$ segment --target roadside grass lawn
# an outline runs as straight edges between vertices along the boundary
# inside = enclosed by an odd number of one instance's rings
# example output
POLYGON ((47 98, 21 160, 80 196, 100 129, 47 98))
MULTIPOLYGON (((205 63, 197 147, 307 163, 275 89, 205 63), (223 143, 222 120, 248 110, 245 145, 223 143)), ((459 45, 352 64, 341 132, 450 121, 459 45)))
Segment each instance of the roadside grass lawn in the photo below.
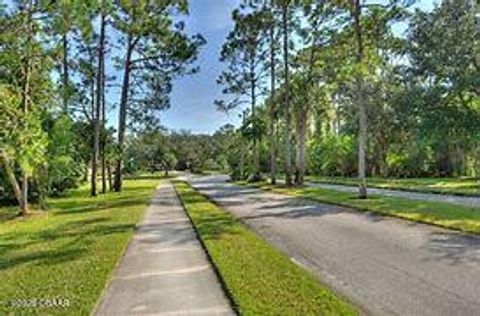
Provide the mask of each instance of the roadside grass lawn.
MULTIPOLYGON (((89 315, 96 304, 131 236, 137 223, 140 219, 159 180, 125 180, 124 191, 120 193, 108 193, 94 198, 89 196, 89 188, 85 186, 73 191, 66 197, 49 200, 50 209, 46 212, 37 211, 25 218, 18 217, 0 222, 0 315, 89 315)), ((4 214, 11 212, 11 208, 8 210, 2 209, 4 214)))
POLYGON ((232 216, 217 206, 186 183, 176 181, 175 186, 178 194, 186 210, 193 222, 214 263, 218 269, 241 315, 353 315, 358 313, 353 307, 326 287, 319 283, 315 277, 305 270, 299 267, 232 216))
MULTIPOLYGON (((467 196, 480 196, 480 180, 475 178, 400 178, 396 179, 392 178, 368 178, 367 183, 369 186, 377 188, 402 190, 409 191, 426 192, 442 194, 447 194, 467 196)), ((358 182, 356 178, 338 177, 332 177, 308 176, 308 181, 335 184, 340 184, 357 186, 358 182)))
POLYGON ((369 195, 368 199, 359 199, 356 194, 327 189, 307 187, 287 187, 283 185, 279 185, 273 186, 265 182, 253 184, 246 183, 245 181, 238 181, 237 184, 250 186, 272 191, 278 193, 286 194, 321 202, 333 204, 353 208, 362 211, 367 211, 384 215, 393 216, 409 220, 440 226, 446 228, 472 233, 480 234, 480 207, 476 208, 445 203, 429 201, 423 201, 377 195, 369 195))
POLYGON ((177 172, 173 170, 170 170, 167 176, 164 171, 145 172, 141 172, 136 174, 133 174, 125 175, 123 179, 145 180, 164 179, 171 179, 176 178, 177 174, 177 172))

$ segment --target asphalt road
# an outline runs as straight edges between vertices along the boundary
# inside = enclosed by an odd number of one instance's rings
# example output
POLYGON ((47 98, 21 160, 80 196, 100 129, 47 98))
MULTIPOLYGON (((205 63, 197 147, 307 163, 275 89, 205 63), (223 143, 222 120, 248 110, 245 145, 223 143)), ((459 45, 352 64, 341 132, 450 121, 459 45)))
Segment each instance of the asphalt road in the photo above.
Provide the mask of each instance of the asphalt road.
MULTIPOLYGON (((480 197, 449 195, 445 194, 425 193, 408 191, 376 188, 368 188, 368 193, 370 194, 404 198, 416 200, 432 201, 446 203, 450 203, 472 207, 480 207, 480 197)), ((315 182, 308 182, 307 185, 314 187, 335 190, 345 192, 358 192, 358 187, 354 186, 334 184, 330 184, 315 182)))
POLYGON ((268 241, 289 256, 297 263, 312 271, 324 282, 362 308, 369 315, 480 315, 480 236, 467 235, 431 226, 357 212, 345 208, 312 202, 226 183, 226 176, 210 176, 189 179, 193 186, 217 202, 236 216, 241 218, 268 241))
POLYGON ((144 219, 140 225, 118 266, 110 283, 94 315, 116 316, 144 315, 235 315, 209 262, 197 238, 193 228, 176 195, 171 184, 165 182, 157 189, 144 219))

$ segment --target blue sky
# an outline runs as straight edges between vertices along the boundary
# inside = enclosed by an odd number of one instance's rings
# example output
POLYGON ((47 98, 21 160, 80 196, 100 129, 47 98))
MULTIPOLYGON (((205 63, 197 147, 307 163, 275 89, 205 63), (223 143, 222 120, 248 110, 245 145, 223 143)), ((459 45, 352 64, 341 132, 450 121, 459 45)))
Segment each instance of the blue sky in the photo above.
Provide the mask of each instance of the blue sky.
MULTIPOLYGON (((221 88, 215 82, 222 69, 223 65, 218 61, 220 48, 233 25, 230 18, 231 11, 239 4, 240 0, 190 0, 190 16, 186 18, 187 28, 191 33, 199 32, 206 38, 207 43, 200 54, 198 62, 201 72, 195 75, 181 78, 176 80, 171 98, 172 104, 171 108, 161 113, 162 124, 172 129, 186 129, 196 133, 212 133, 220 127, 228 123, 236 124, 240 121, 236 112, 229 115, 217 111, 214 104, 214 100, 221 97, 221 88)), ((431 10, 436 0, 419 0, 416 5, 424 10, 431 10)))
POLYGON ((200 72, 194 75, 176 79, 171 97, 172 103, 171 108, 161 113, 161 121, 163 125, 175 129, 188 129, 195 133, 212 133, 225 124, 239 121, 234 113, 227 115, 216 110, 214 100, 221 97, 221 87, 217 86, 216 80, 222 69, 222 65, 218 60, 221 47, 229 31, 233 26, 230 16, 231 11, 238 5, 239 0, 190 0, 190 16, 186 19, 187 29, 190 33, 201 33, 207 41, 200 54, 197 63, 200 67, 200 72))

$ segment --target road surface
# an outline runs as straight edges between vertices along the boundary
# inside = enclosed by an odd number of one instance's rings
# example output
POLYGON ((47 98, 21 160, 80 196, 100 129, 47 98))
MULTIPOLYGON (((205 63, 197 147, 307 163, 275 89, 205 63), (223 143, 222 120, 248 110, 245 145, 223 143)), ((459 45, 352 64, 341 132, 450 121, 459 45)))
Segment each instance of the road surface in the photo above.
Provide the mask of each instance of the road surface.
POLYGON ((189 177, 193 186, 217 202, 236 216, 241 218, 253 229, 299 264, 314 272, 321 280, 365 310, 368 315, 480 315, 480 236, 467 235, 431 226, 357 212, 345 208, 293 198, 287 196, 229 184, 225 176, 189 177))

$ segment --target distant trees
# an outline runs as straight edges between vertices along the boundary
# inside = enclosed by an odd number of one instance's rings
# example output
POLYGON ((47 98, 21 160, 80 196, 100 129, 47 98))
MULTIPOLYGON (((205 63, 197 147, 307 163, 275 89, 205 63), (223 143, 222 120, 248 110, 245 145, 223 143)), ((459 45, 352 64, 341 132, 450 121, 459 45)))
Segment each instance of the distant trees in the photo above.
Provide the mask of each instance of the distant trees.
POLYGON ((187 170, 196 173, 201 173, 205 171, 209 171, 230 172, 229 167, 229 163, 233 164, 235 159, 238 163, 238 156, 235 129, 230 125, 226 125, 212 135, 193 134, 187 131, 169 131, 165 129, 154 129, 142 131, 127 138, 125 157, 126 164, 125 169, 126 173, 131 174, 137 174, 143 172, 152 172, 163 171, 167 176, 170 170, 187 170))
MULTIPOLYGON (((269 126, 262 133, 269 136, 267 142, 262 136, 258 148, 270 148, 259 153, 260 168, 260 172, 270 172, 273 183, 276 163, 284 164, 285 183, 302 185, 305 174, 359 176, 359 198, 367 197, 366 176, 429 176, 478 175, 480 166, 478 156, 480 149, 478 140, 479 98, 478 93, 479 53, 477 48, 479 31, 475 5, 470 1, 444 1, 430 12, 409 9, 410 1, 391 1, 386 4, 355 0, 330 2, 326 1, 295 3, 287 1, 255 2, 250 6, 237 9, 235 14, 256 15, 264 21, 244 21, 252 25, 261 25, 266 39, 259 42, 257 49, 267 53, 259 55, 267 71, 261 77, 270 82, 270 93, 257 99, 259 106, 245 118, 244 125, 250 123, 252 115, 269 126), (284 141, 283 151, 276 151, 276 139, 284 141), (405 35, 398 31, 407 24, 405 35), (292 178, 293 165, 296 178, 292 178)), ((230 77, 237 77, 236 87, 248 84, 248 78, 241 76, 242 70, 229 67, 230 77)), ((244 134, 245 125, 237 130, 237 144, 249 136, 244 134)), ((232 162, 230 167, 242 169, 243 164, 232 162)))

